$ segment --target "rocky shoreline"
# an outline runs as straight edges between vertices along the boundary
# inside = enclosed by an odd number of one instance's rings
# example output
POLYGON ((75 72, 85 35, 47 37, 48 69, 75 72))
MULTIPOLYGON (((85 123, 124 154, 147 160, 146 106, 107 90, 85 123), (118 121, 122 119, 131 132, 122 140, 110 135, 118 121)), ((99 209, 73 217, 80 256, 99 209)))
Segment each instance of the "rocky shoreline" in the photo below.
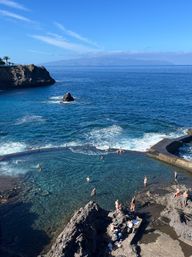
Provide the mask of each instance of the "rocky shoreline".
POLYGON ((137 197, 140 201, 140 211, 145 220, 145 223, 143 229, 143 233, 138 239, 138 244, 140 248, 140 256, 148 257, 162 256, 166 256, 191 257, 192 255, 192 194, 191 196, 192 189, 188 188, 184 185, 174 185, 164 188, 159 188, 153 191, 147 191, 143 193, 138 194, 137 197), (182 194, 187 188, 190 193, 189 195, 190 199, 188 202, 186 207, 183 206, 182 194), (179 197, 174 197, 177 188, 179 188, 181 193, 179 197))
MULTIPOLYGON (((129 221, 126 208, 117 213, 116 211, 110 212, 102 209, 95 202, 90 202, 83 208, 76 212, 62 232, 58 237, 48 253, 40 257, 57 257, 88 256, 92 257, 96 256, 100 257, 115 256, 127 256, 160 257, 164 256, 175 257, 192 257, 192 204, 191 195, 186 207, 182 206, 182 194, 179 198, 174 198, 174 192, 178 186, 173 185, 166 188, 157 188, 154 190, 148 190, 138 193, 135 200, 138 204, 138 209, 134 217, 139 225, 131 231, 127 231, 127 225, 129 221), (119 230, 118 234, 120 239, 114 239, 115 234, 114 230, 119 230)), ((179 185, 180 191, 185 191, 186 187, 183 185, 179 185)))
MULTIPOLYGON (((185 185, 174 184, 169 186, 150 186, 140 192, 135 196, 136 202, 136 210, 134 217, 130 215, 129 208, 129 204, 123 204, 121 210, 108 211, 103 209, 96 203, 91 201, 76 212, 52 245, 50 249, 47 253, 43 252, 39 257, 79 257, 83 256, 92 257, 125 256, 133 257, 137 256, 148 257, 192 257, 192 200, 188 201, 187 207, 182 206, 182 194, 186 189, 185 185), (174 198, 174 194, 179 186, 181 196, 174 198), (129 227, 130 221, 135 225, 130 229, 129 227)), ((3 215, 10 212, 11 208, 14 208, 16 212, 23 210, 23 204, 19 196, 21 191, 21 179, 4 177, 0 182, 2 199, 0 203, 1 223, 3 220, 3 215)), ((0 254, 3 256, 16 257, 27 256, 29 255, 22 255, 16 250, 12 252, 14 247, 9 249, 9 243, 4 242, 1 234, 0 254)), ((20 216, 25 218, 25 212, 29 213, 27 208, 20 216)), ((191 199, 192 188, 188 188, 190 199, 191 199)), ((15 249, 19 249, 19 246, 15 245, 15 249)), ((41 249, 34 245, 37 249, 36 252, 41 249)), ((42 240, 37 237, 37 242, 42 240)), ((42 239, 46 236, 42 234, 42 239)), ((29 256, 38 256, 32 254, 29 256)))

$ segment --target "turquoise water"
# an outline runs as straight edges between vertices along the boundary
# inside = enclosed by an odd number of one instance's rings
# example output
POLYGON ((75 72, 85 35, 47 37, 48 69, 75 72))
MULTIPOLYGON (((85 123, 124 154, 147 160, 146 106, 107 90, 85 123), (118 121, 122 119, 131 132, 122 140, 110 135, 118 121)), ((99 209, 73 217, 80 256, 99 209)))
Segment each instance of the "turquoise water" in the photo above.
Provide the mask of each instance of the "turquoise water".
MULTIPOLYGON (((31 155, 0 163, 0 175, 18 176, 23 173, 25 180, 25 190, 21 199, 26 205, 25 221, 23 226, 23 213, 18 205, 10 215, 16 219, 14 225, 7 220, 11 216, 4 217, 5 230, 10 231, 11 236, 19 238, 15 249, 31 256, 28 251, 29 243, 33 245, 34 251, 38 252, 41 248, 36 241, 38 237, 34 231, 42 231, 47 236, 51 237, 61 229, 61 225, 66 223, 73 211, 89 200, 91 191, 95 186, 97 190, 96 201, 106 208, 113 208, 114 202, 117 198, 125 203, 137 191, 143 189, 143 177, 147 174, 150 184, 169 183, 173 181, 173 167, 154 160, 146 156, 145 152, 149 147, 165 137, 173 137, 183 135, 187 128, 191 127, 192 89, 192 66, 165 66, 163 67, 91 68, 65 68, 49 67, 50 72, 57 81, 54 86, 0 93, 0 155, 33 149, 63 146, 64 150, 31 155), (70 91, 75 98, 75 102, 68 104, 61 104, 60 100, 63 94, 70 91), (121 155, 116 154, 114 148, 122 148, 128 151, 121 155), (40 173, 36 167, 40 163, 44 170, 40 173), (91 179, 91 183, 85 182, 88 175, 91 179), (33 228, 33 232, 26 230, 29 226, 33 228), (28 222, 32 214, 34 215, 33 221, 28 222), (18 230, 21 231, 18 237, 18 230)), ((191 177, 184 172, 178 170, 183 181, 191 181, 191 177)), ((47 237, 43 243, 48 243, 47 237)))

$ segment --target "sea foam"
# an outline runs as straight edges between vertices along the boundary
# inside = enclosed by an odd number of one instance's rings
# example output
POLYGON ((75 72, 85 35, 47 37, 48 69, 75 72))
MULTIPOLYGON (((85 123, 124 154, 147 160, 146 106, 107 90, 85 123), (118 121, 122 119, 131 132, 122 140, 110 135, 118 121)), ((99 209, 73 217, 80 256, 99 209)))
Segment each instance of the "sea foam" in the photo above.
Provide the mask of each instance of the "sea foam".
POLYGON ((180 157, 184 158, 186 160, 192 161, 192 148, 191 144, 187 144, 185 145, 180 148, 180 152, 179 153, 180 157))
POLYGON ((45 120, 42 116, 36 115, 25 115, 27 116, 23 116, 22 118, 17 119, 15 124, 18 125, 20 125, 26 123, 42 122, 46 121, 45 120))
POLYGON ((0 173, 1 175, 16 176, 23 174, 24 174, 28 171, 25 168, 18 165, 15 165, 15 163, 4 162, 0 162, 0 173))
MULTIPOLYGON (((54 96, 50 97, 48 101, 47 102, 51 104, 75 104, 75 102, 72 102, 62 101, 63 97, 63 95, 59 95, 61 96, 54 96)), ((76 96, 75 98, 74 96, 73 98, 77 100, 76 96)))
POLYGON ((98 129, 94 129, 88 133, 87 132, 86 138, 87 142, 86 143, 90 144, 98 149, 102 150, 111 149, 118 149, 120 148, 126 150, 134 151, 145 152, 152 146, 157 143, 161 140, 165 138, 171 138, 178 137, 184 135, 185 135, 186 130, 182 129, 177 131, 173 133, 144 133, 143 136, 137 137, 126 136, 125 132, 122 127, 116 125, 112 125, 112 126, 104 128, 98 129))
POLYGON ((0 146, 0 155, 12 154, 13 153, 22 152, 26 150, 27 148, 27 147, 25 143, 17 142, 5 142, 7 143, 2 143, 0 146))

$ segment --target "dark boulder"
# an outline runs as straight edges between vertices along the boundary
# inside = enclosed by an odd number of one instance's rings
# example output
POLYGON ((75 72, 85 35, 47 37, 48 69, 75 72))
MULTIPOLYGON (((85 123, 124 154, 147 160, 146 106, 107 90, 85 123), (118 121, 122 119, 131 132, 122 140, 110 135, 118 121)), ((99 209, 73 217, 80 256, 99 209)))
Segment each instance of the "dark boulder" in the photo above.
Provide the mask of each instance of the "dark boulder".
POLYGON ((58 237, 53 245, 51 249, 44 257, 72 257, 77 256, 81 257, 85 256, 89 257, 98 256, 104 256, 99 254, 101 247, 102 236, 106 229, 108 225, 108 212, 99 207, 96 203, 90 201, 84 208, 80 208, 74 215, 63 231, 58 237))
POLYGON ((25 65, 5 66, 0 66, 0 90, 23 88, 34 87, 51 85, 55 83, 55 81, 50 75, 44 66, 39 67, 32 64, 30 65, 25 65))
POLYGON ((63 97, 62 101, 66 102, 70 102, 75 100, 74 99, 72 95, 70 94, 72 93, 67 92, 69 93, 66 93, 63 97))

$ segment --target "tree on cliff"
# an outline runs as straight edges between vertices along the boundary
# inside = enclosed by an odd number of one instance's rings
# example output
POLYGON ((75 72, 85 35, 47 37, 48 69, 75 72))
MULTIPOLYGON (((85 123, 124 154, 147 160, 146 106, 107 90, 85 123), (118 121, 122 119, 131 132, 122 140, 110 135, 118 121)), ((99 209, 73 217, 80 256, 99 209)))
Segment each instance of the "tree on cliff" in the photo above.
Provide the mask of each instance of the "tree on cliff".
POLYGON ((5 63, 1 57, 0 60, 0 65, 5 65, 5 63))
POLYGON ((7 65, 8 64, 10 63, 8 62, 10 59, 10 57, 6 56, 4 56, 3 59, 7 65))

